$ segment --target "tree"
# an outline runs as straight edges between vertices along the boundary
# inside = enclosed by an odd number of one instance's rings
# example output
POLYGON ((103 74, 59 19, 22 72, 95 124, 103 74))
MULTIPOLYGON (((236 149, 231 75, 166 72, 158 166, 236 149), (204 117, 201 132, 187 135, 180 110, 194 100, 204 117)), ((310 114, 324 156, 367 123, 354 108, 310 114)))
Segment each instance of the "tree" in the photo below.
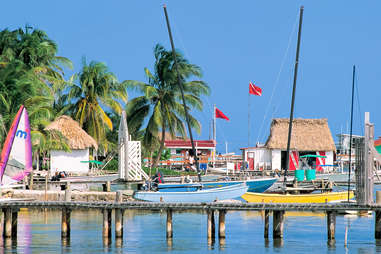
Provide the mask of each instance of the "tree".
MULTIPOLYGON (((172 137, 179 135, 186 138, 185 111, 181 99, 180 89, 177 79, 177 74, 175 69, 173 55, 171 51, 167 51, 163 46, 157 44, 154 50, 155 61, 153 73, 146 68, 144 70, 149 83, 131 80, 126 81, 129 88, 144 94, 129 101, 126 108, 129 131, 132 135, 142 129, 144 124, 143 145, 148 149, 152 149, 158 141, 160 143, 157 156, 153 163, 154 168, 162 154, 167 131, 172 137)), ((202 80, 186 81, 193 76, 198 78, 202 77, 201 69, 196 65, 190 64, 184 56, 176 51, 179 73, 183 84, 186 102, 188 107, 196 109, 201 111, 203 106, 201 99, 201 95, 208 95, 210 91, 209 86, 202 80)), ((200 124, 193 116, 189 114, 190 124, 192 128, 199 132, 201 128, 200 124)))
POLYGON ((121 102, 127 102, 127 93, 125 83, 120 83, 112 72, 110 72, 104 63, 93 61, 87 64, 85 59, 83 59, 83 66, 81 71, 78 75, 79 84, 70 87, 70 90, 68 100, 74 102, 74 107, 73 116, 80 124, 83 129, 96 140, 100 148, 107 151, 110 144, 106 137, 106 128, 112 131, 113 127, 112 121, 108 115, 106 110, 120 115, 122 110, 121 102))

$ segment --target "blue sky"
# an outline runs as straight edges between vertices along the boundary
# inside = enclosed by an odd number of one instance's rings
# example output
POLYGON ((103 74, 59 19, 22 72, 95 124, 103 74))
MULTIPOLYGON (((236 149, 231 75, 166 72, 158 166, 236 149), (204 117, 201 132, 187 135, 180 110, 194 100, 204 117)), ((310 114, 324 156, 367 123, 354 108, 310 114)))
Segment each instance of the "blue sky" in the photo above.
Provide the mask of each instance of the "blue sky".
MULTIPOLYGON (((175 45, 191 62, 200 66, 204 73, 203 80, 208 83, 212 91, 211 96, 204 98, 204 112, 194 112, 203 126, 201 135, 194 135, 199 139, 208 139, 213 103, 229 117, 231 121, 217 120, 217 150, 225 153, 225 142, 228 142, 228 150, 238 152, 239 148, 248 146, 248 99, 250 99, 251 129, 250 145, 266 141, 272 117, 289 117, 293 72, 295 56, 297 22, 300 5, 305 5, 295 109, 295 118, 327 118, 333 136, 349 128, 352 73, 352 66, 356 64, 357 72, 356 84, 358 88, 354 109, 354 134, 363 134, 362 125, 364 111, 369 111, 371 120, 375 125, 375 137, 381 136, 381 115, 378 111, 378 104, 381 91, 380 83, 381 55, 381 29, 380 1, 291 1, 252 1, 203 1, 199 0, 187 1, 95 1, 48 1, 37 0, 33 1, 5 1, 2 6, 1 28, 13 29, 28 24, 45 31, 59 45, 59 55, 67 57, 73 61, 76 73, 81 67, 81 58, 105 62, 121 81, 128 79, 145 81, 143 67, 152 68, 154 47, 157 42, 170 48, 162 5, 167 4, 175 45), (263 89, 263 97, 248 96, 248 81, 254 82, 263 89)), ((130 92, 130 98, 136 96, 130 92)))

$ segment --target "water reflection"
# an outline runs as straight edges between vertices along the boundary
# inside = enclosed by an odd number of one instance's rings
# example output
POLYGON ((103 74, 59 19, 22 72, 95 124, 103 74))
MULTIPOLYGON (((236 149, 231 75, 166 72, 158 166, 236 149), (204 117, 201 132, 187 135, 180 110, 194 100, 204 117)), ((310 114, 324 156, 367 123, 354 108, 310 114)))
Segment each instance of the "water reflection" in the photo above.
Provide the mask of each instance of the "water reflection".
POLYGON ((123 238, 119 237, 115 239, 115 245, 117 248, 121 248, 123 245, 123 238))
POLYGON ((282 248, 284 244, 284 242, 283 238, 276 238, 278 239, 273 239, 273 247, 276 248, 282 248))
POLYGON ((213 250, 215 247, 215 239, 213 236, 212 238, 208 238, 208 248, 209 250, 213 250))
POLYGON ((166 216, 156 212, 127 210, 125 214, 124 221, 124 244, 122 238, 115 239, 115 244, 111 243, 114 239, 102 237, 102 214, 96 210, 82 211, 73 211, 71 219, 71 238, 61 238, 61 211, 57 210, 40 211, 39 209, 19 212, 18 235, 17 239, 0 239, 0 247, 4 252, 37 253, 54 253, 61 248, 61 252, 86 253, 92 252, 119 253, 134 252, 145 253, 164 252, 202 253, 223 251, 227 253, 237 253, 241 250, 253 249, 257 253, 265 253, 283 252, 290 253, 299 252, 310 253, 333 252, 342 253, 346 251, 350 253, 381 252, 381 240, 374 243, 372 234, 374 225, 373 217, 349 217, 337 216, 337 228, 336 235, 338 243, 334 241, 325 242, 326 228, 325 218, 315 214, 298 216, 294 214, 288 216, 285 225, 285 239, 263 239, 264 220, 258 212, 229 212, 226 217, 226 239, 206 239, 206 214, 189 212, 175 213, 173 218, 175 238, 166 240, 165 235, 166 216), (343 246, 345 226, 350 223, 350 233, 348 237, 349 244, 347 250, 343 246))
POLYGON ((334 239, 332 240, 327 240, 327 245, 329 250, 335 250, 336 248, 336 240, 334 239))
POLYGON ((219 238, 219 250, 225 250, 226 244, 226 239, 224 238, 219 238))

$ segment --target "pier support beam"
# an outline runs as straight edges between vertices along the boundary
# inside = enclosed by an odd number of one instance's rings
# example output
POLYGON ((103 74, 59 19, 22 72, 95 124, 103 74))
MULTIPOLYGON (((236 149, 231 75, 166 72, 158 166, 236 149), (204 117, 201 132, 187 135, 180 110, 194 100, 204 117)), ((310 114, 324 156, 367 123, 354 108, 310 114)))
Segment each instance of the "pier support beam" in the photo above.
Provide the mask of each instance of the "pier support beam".
POLYGON ((111 238, 111 227, 112 223, 111 222, 111 218, 112 210, 108 209, 104 209, 103 212, 103 233, 102 231, 103 238, 111 238))
POLYGON ((110 181, 108 181, 104 184, 102 184, 103 188, 103 191, 106 192, 110 192, 111 190, 111 185, 110 181))
POLYGON ((220 238, 224 238, 226 237, 225 232, 225 220, 226 210, 219 210, 219 232, 218 230, 219 234, 218 237, 220 238))
POLYGON ((171 209, 167 209, 167 215, 166 232, 166 237, 169 238, 173 238, 173 234, 172 219, 172 215, 173 211, 171 209))
POLYGON ((11 238, 12 234, 12 212, 11 208, 5 208, 4 210, 3 208, 4 218, 3 235, 4 238, 11 238))
MULTIPOLYGON (((115 211, 115 238, 123 238, 123 216, 124 210, 119 208, 116 208, 115 211)), ((121 191, 117 191, 116 194, 116 203, 121 203, 122 201, 122 193, 121 191)))
POLYGON ((336 211, 328 211, 326 212, 327 216, 327 229, 328 241, 335 240, 335 235, 336 217, 336 211))
POLYGON ((208 239, 214 239, 215 237, 215 223, 214 214, 214 210, 210 209, 208 209, 207 212, 207 235, 208 239))
POLYGON ((11 234, 12 238, 17 238, 17 232, 18 216, 18 209, 14 209, 13 211, 12 209, 12 230, 11 234))
POLYGON ((62 209, 61 226, 61 237, 64 238, 69 238, 70 236, 70 232, 71 214, 71 210, 68 208, 64 208, 62 209))
MULTIPOLYGON (((377 240, 381 240, 381 211, 376 211, 375 214, 375 239, 377 240)), ((376 204, 381 204, 381 191, 376 191, 376 204)))
POLYGON ((284 224, 284 211, 273 211, 273 239, 278 239, 283 238, 284 224))
POLYGON ((269 235, 269 222, 270 212, 269 210, 265 210, 264 219, 265 219, 264 224, 264 238, 267 239, 268 239, 269 235))

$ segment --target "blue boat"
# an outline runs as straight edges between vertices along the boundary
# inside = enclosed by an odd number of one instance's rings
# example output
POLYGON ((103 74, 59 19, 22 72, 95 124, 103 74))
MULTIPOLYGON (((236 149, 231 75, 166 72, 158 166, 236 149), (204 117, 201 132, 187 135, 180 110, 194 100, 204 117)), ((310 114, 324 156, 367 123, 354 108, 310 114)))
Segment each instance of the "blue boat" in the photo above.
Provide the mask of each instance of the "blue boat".
POLYGON ((138 191, 134 193, 134 198, 140 200, 154 202, 182 202, 186 203, 191 202, 212 202, 216 201, 225 200, 235 199, 240 197, 247 192, 248 186, 244 183, 240 183, 242 184, 237 184, 219 188, 205 189, 201 189, 194 191, 179 191, 175 192, 143 191, 138 191))
POLYGON ((234 181, 216 181, 212 182, 190 183, 185 183, 181 184, 173 183, 166 183, 158 184, 158 192, 188 192, 195 191, 201 189, 208 189, 217 188, 235 185, 245 183, 247 184, 249 192, 257 192, 261 193, 265 191, 273 185, 277 180, 277 178, 262 178, 258 179, 254 179, 234 181))

